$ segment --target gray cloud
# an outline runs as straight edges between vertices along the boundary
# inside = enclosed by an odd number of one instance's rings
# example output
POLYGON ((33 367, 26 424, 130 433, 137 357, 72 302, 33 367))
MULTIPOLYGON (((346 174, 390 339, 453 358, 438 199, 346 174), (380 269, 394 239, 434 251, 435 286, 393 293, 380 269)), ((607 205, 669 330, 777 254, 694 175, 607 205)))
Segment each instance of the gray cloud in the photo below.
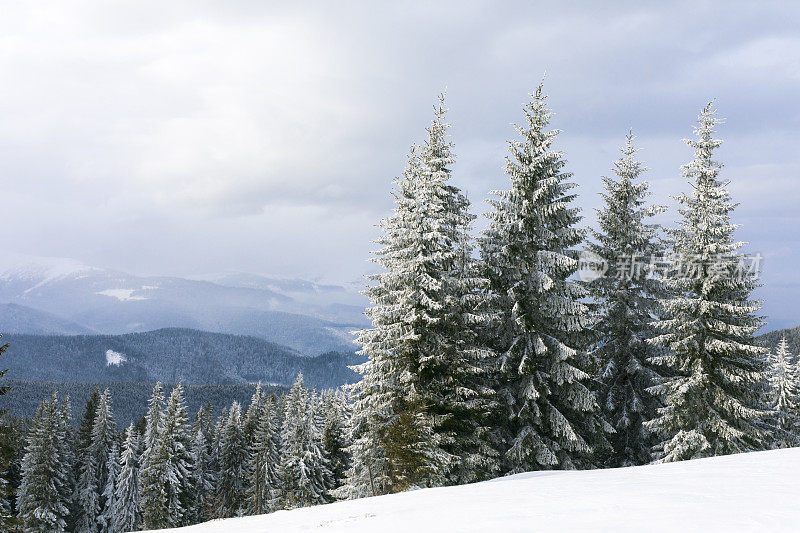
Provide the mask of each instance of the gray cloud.
MULTIPOLYGON (((390 180, 402 170, 408 145, 422 140, 436 94, 447 87, 458 160, 455 178, 481 211, 488 190, 504 187, 503 156, 522 104, 544 74, 557 127, 565 131, 558 142, 569 158, 589 223, 599 202, 600 176, 607 173, 629 126, 636 131, 658 203, 684 188, 678 169, 691 155, 679 140, 688 136, 700 106, 714 96, 727 123, 719 131, 727 141, 720 153, 740 207, 741 237, 768 256, 764 291, 794 281, 796 202, 790 193, 800 167, 798 90, 800 86, 800 9, 789 5, 728 2, 598 3, 540 6, 522 2, 412 2, 372 3, 162 2, 140 1, 120 3, 69 2, 3 3, 0 24, 0 181, 4 190, 2 241, 7 249, 33 254, 70 256, 90 263, 147 273, 196 274, 225 268, 352 281, 371 268, 367 262, 376 223, 391 207, 390 180)), ((800 322, 791 300, 779 295, 770 299, 767 311, 780 325, 800 322)), ((797 299, 800 288, 779 291, 797 299)))

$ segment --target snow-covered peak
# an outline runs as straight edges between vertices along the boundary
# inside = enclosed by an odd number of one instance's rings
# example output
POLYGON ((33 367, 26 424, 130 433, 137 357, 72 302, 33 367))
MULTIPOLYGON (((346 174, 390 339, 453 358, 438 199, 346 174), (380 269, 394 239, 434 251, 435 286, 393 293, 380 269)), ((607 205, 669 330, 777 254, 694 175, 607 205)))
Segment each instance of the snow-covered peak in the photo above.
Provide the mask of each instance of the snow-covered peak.
POLYGON ((17 279, 34 281, 40 284, 67 276, 89 271, 98 270, 73 259, 27 255, 11 252, 4 252, 0 257, 0 279, 5 280, 17 279))

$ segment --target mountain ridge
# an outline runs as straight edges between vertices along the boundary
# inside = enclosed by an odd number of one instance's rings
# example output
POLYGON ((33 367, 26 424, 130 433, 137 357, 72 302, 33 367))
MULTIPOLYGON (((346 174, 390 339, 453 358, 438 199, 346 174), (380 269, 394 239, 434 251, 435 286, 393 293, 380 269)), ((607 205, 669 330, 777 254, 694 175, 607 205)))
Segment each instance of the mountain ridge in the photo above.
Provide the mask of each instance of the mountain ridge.
POLYGON ((308 357, 294 350, 256 337, 194 330, 186 328, 163 328, 155 331, 117 335, 52 335, 6 334, 2 340, 10 344, 3 361, 13 379, 29 381, 79 382, 88 383, 168 381, 202 385, 220 385, 262 382, 288 386, 292 384, 298 372, 302 372, 310 387, 329 388, 356 381, 358 377, 348 366, 363 362, 364 358, 352 352, 327 352, 316 357, 308 357))
MULTIPOLYGON (((351 331, 366 326, 363 297, 342 286, 320 284, 304 280, 272 278, 254 274, 236 273, 216 276, 222 284, 211 281, 170 276, 138 276, 114 270, 88 266, 70 259, 41 258, 11 254, 0 259, 0 301, 30 309, 29 317, 17 316, 12 327, 19 333, 39 333, 50 332, 39 323, 63 321, 62 327, 52 331, 66 333, 95 332, 101 334, 119 334, 149 331, 167 327, 182 327, 215 332, 250 335, 291 347, 307 355, 315 356, 328 351, 353 350, 351 331), (38 317, 36 312, 50 314, 49 318, 38 317)), ((1 321, 0 328, 9 331, 1 321)))

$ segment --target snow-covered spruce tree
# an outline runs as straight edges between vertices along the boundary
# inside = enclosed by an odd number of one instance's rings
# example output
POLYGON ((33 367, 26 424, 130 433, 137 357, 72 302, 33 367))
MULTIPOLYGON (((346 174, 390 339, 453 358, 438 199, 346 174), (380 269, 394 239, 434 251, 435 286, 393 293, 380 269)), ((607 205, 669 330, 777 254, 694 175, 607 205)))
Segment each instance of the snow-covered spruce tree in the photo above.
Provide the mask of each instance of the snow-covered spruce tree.
MULTIPOLYGON (((348 448, 352 458, 345 485, 335 493, 341 498, 356 498, 389 493, 397 490, 396 481, 390 477, 392 458, 387 456, 385 444, 390 426, 396 423, 398 414, 407 408, 407 392, 401 376, 410 375, 409 350, 406 345, 417 336, 410 329, 409 321, 414 317, 411 285, 416 276, 412 267, 418 229, 417 192, 420 170, 416 147, 412 147, 403 176, 395 179, 395 208, 393 214, 380 222, 384 234, 376 242, 382 247, 374 260, 386 270, 367 278, 374 283, 365 292, 373 306, 366 311, 372 322, 372 328, 360 332, 358 341, 362 346, 361 353, 368 356, 367 362, 354 368, 362 375, 362 379, 350 387, 354 403, 351 423, 352 445, 348 448)), ((437 454, 438 446, 432 441, 432 447, 422 449, 423 454, 430 465, 416 473, 416 485, 433 485, 440 481, 440 464, 445 458, 437 454)))
POLYGON ((282 442, 281 464, 279 473, 281 482, 281 503, 283 508, 305 507, 330 502, 331 476, 321 443, 321 437, 314 422, 314 413, 310 402, 309 391, 304 387, 302 374, 299 374, 287 397, 281 438, 282 442))
POLYGON ((140 467, 140 480, 139 491, 143 525, 148 529, 157 529, 165 526, 167 522, 167 496, 164 483, 166 472, 166 465, 158 455, 159 441, 163 426, 163 386, 159 381, 155 386, 149 402, 149 408, 145 420, 145 430, 140 467))
POLYGON ((117 477, 113 513, 114 519, 112 531, 117 532, 135 531, 140 529, 142 523, 139 496, 139 472, 140 438, 132 423, 127 429, 120 462, 120 469, 117 477))
POLYGON ((82 517, 83 526, 82 531, 97 531, 104 533, 108 530, 108 524, 102 520, 102 513, 107 507, 104 491, 109 481, 109 473, 111 469, 111 452, 116 442, 116 430, 112 411, 110 390, 106 389, 101 395, 98 401, 91 436, 91 443, 89 449, 91 468, 87 473, 95 476, 84 489, 87 491, 80 496, 84 513, 82 517), (90 492, 89 487, 93 488, 90 492))
MULTIPOLYGON (((69 502, 69 497, 64 501, 74 504, 74 496, 76 492, 76 479, 74 475, 76 459, 74 443, 75 439, 72 421, 71 406, 70 396, 66 395, 60 405, 56 419, 56 432, 58 436, 57 442, 58 448, 58 455, 62 466, 61 469, 64 474, 67 494, 72 496, 72 501, 69 502)), ((68 517, 67 524, 69 529, 71 522, 68 517)), ((54 393, 54 401, 57 398, 54 393)))
POLYGON ((101 510, 100 503, 100 492, 97 484, 98 476, 98 465, 94 454, 89 453, 82 461, 80 473, 77 479, 76 495, 79 511, 77 530, 86 533, 94 533, 98 531, 98 518, 101 510))
POLYGON ((772 383, 773 403, 772 407, 775 411, 776 441, 778 447, 791 447, 800 444, 800 374, 797 367, 792 361, 792 356, 789 350, 785 334, 777 346, 776 351, 772 358, 772 370, 771 379, 772 383))
POLYGON ((107 468, 107 479, 102 493, 103 503, 103 509, 98 519, 99 525, 99 529, 106 532, 113 533, 120 530, 116 526, 117 521, 116 516, 116 484, 119 471, 119 452, 117 444, 113 443, 108 457, 107 468))
POLYGON ((84 411, 75 436, 75 450, 76 460, 74 466, 74 477, 76 481, 76 488, 74 497, 70 507, 70 516, 68 522, 68 529, 82 530, 85 525, 84 514, 86 505, 91 507, 93 513, 99 512, 94 504, 86 499, 86 495, 96 494, 99 501, 97 488, 94 484, 96 476, 96 464, 91 450, 92 438, 92 432, 100 398, 100 390, 96 387, 90 395, 85 405, 84 411))
POLYGON ((323 407, 325 416, 322 431, 322 444, 329 463, 332 479, 332 485, 335 490, 344 484, 346 472, 350 462, 347 449, 350 445, 347 428, 348 410, 343 390, 327 391, 324 397, 323 407))
POLYGON ((221 460, 220 445, 224 427, 227 422, 229 414, 229 407, 223 407, 219 416, 214 423, 211 432, 211 436, 208 442, 211 456, 211 470, 214 481, 214 492, 209 505, 209 513, 211 518, 220 518, 224 516, 222 505, 221 493, 219 484, 221 477, 221 460))
POLYGON ((164 465, 162 470, 164 475, 161 481, 166 497, 166 519, 164 523, 165 527, 176 527, 187 525, 186 518, 191 500, 191 468, 193 461, 191 453, 192 442, 186 404, 183 395, 182 385, 178 384, 172 389, 163 417, 163 427, 159 434, 159 441, 157 445, 155 457, 157 462, 164 465))
POLYGON ((111 392, 107 388, 103 393, 89 399, 84 417, 82 422, 88 424, 91 419, 91 428, 88 434, 88 443, 81 442, 86 436, 82 434, 83 427, 80 428, 78 436, 78 458, 80 465, 78 474, 76 495, 78 503, 79 515, 76 529, 84 533, 103 532, 108 530, 101 517, 105 504, 103 493, 108 481, 108 470, 109 456, 112 445, 115 441, 115 427, 111 405, 111 392), (94 413, 88 413, 93 405, 94 413))
POLYGON ((21 467, 22 479, 18 492, 17 509, 25 532, 61 532, 66 531, 71 492, 70 479, 70 464, 65 459, 67 445, 65 432, 67 424, 63 417, 55 392, 52 397, 42 401, 32 422, 21 467))
POLYGON ((249 450, 253 445, 255 435, 264 406, 265 400, 260 381, 259 382, 248 406, 243 418, 245 438, 249 450))
POLYGON ((211 509, 214 491, 214 478, 210 448, 209 444, 201 428, 197 427, 192 444, 191 492, 192 496, 187 518, 189 523, 197 523, 205 521, 211 518, 211 509))
MULTIPOLYGON (((5 418, 8 411, 4 409, 0 409, 0 531, 11 531, 15 527, 17 522, 12 513, 10 501, 11 485, 7 479, 7 475, 11 462, 11 458, 15 451, 10 444, 11 440, 7 438, 11 430, 7 424, 5 418)), ((11 388, 7 386, 0 386, 0 396, 7 394, 11 388)), ((3 343, 0 347, 0 358, 4 355, 9 345, 3 343)), ((0 370, 0 380, 7 374, 7 369, 0 370)))
POLYGON ((208 402, 199 408, 194 418, 192 428, 192 433, 195 434, 199 430, 203 432, 206 442, 210 445, 213 438, 214 425, 213 408, 208 402))
POLYGON ((719 177, 721 164, 714 159, 713 152, 722 142, 713 137, 715 126, 719 121, 710 102, 700 113, 695 139, 685 141, 695 152, 694 160, 683 167, 683 176, 689 180, 693 193, 679 197, 681 219, 678 228, 671 233, 671 244, 679 265, 664 280, 675 297, 663 300, 665 318, 655 323, 661 334, 652 339, 653 343, 668 349, 668 353, 652 358, 671 376, 652 388, 652 392, 664 398, 665 406, 659 409, 658 416, 647 425, 661 437, 656 451, 659 463, 763 449, 769 435, 762 418, 768 415, 759 398, 765 370, 764 350, 754 344, 753 335, 762 325, 762 320, 755 315, 761 304, 750 299, 750 293, 757 283, 755 276, 739 275, 740 259, 736 254, 743 244, 734 240, 735 226, 729 218, 735 207, 726 188, 728 183, 719 177))
POLYGON ((225 517, 240 516, 244 514, 246 502, 245 487, 246 480, 247 448, 243 427, 241 405, 234 401, 229 410, 221 430, 218 441, 218 466, 219 470, 217 474, 217 510, 218 516, 225 517))
POLYGON ((586 286, 599 305, 599 321, 594 327, 599 335, 594 354, 598 359, 601 379, 600 404, 606 418, 616 431, 610 438, 614 449, 607 465, 614 467, 646 464, 651 461, 651 448, 655 444, 653 436, 643 423, 654 418, 660 403, 648 390, 659 376, 648 359, 656 355, 656 348, 645 341, 654 334, 651 323, 658 315, 658 300, 665 296, 661 280, 641 268, 664 253, 658 225, 648 221, 652 216, 664 211, 664 207, 646 205, 646 198, 650 195, 648 183, 640 179, 645 169, 637 157, 633 134, 629 133, 620 159, 615 162, 613 169, 616 178, 604 177, 603 208, 598 211, 599 230, 592 232, 596 241, 588 245, 589 250, 604 260, 608 268, 607 272, 586 286))
POLYGON ((485 317, 475 307, 480 283, 467 260, 471 246, 464 237, 474 216, 469 214, 469 203, 459 189, 449 183, 453 158, 447 132, 444 103, 440 100, 424 146, 419 153, 413 149, 403 177, 395 181, 395 212, 382 222, 383 236, 376 242, 383 247, 377 251, 375 260, 385 271, 370 278, 373 283, 366 292, 373 306, 367 311, 374 327, 361 332, 359 340, 370 360, 360 368, 366 377, 356 389, 355 418, 361 419, 363 407, 380 414, 355 423, 353 473, 360 480, 354 494, 364 494, 375 489, 381 492, 399 491, 412 486, 432 486, 447 482, 463 482, 489 475, 496 469, 493 450, 485 444, 487 415, 492 409, 492 390, 485 384, 485 350, 478 347, 475 331, 485 317), (410 432, 392 426, 401 422, 431 425, 434 438, 411 445, 404 450, 386 441, 389 433, 427 434, 421 426, 410 432), (401 464, 425 465, 412 471, 402 470, 401 464), (387 445, 405 457, 387 456, 387 445), (378 463, 363 465, 364 456, 373 456, 378 463), (416 461, 405 455, 413 450, 421 455, 416 461), (361 431, 371 433, 370 442, 363 442, 361 431))
POLYGON ((433 428, 443 455, 452 458, 444 473, 449 483, 464 483, 492 476, 497 470, 496 451, 487 445, 487 417, 497 407, 493 402, 494 391, 486 384, 486 361, 492 353, 478 344, 477 330, 488 324, 488 315, 480 310, 481 292, 486 282, 479 277, 472 258, 472 242, 467 234, 475 217, 469 211, 469 202, 461 191, 450 183, 453 154, 447 132, 446 111, 443 95, 435 109, 434 118, 427 131, 428 135, 420 156, 420 171, 415 196, 418 227, 411 264, 415 277, 409 287, 415 306, 407 310, 412 311, 411 329, 418 337, 409 343, 411 359, 411 375, 405 377, 410 399, 413 394, 432 418, 433 428))
POLYGON ((281 444, 281 432, 276 413, 277 408, 274 397, 270 397, 264 403, 254 436, 253 446, 249 449, 248 469, 248 482, 246 486, 247 498, 247 508, 249 514, 262 514, 276 510, 280 489, 279 467, 281 460, 280 452, 281 444))
POLYGON ((507 411, 507 470, 511 472, 553 468, 579 468, 593 465, 595 448, 609 446, 605 436, 610 427, 601 418, 596 398, 588 385, 591 379, 588 358, 582 350, 586 344, 587 305, 582 302, 585 290, 570 278, 578 268, 577 254, 573 248, 581 242, 584 233, 576 227, 580 219, 579 208, 572 204, 575 196, 568 191, 575 186, 567 181, 572 175, 562 170, 566 163, 561 153, 553 150, 552 145, 558 131, 547 131, 551 116, 541 84, 524 110, 525 122, 516 128, 522 140, 510 142, 506 170, 511 182, 510 190, 495 192, 496 198, 489 201, 493 209, 488 213, 489 225, 482 238, 482 256, 499 322, 492 330, 494 347, 499 356, 499 395, 507 411))

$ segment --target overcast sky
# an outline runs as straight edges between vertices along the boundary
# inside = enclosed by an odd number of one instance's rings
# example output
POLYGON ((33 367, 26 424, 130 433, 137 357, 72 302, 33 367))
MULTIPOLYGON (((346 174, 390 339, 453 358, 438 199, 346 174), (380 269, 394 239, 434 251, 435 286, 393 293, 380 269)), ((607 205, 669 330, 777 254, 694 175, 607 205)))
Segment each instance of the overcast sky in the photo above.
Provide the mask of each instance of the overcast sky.
POLYGON ((592 222, 601 186, 629 127, 636 133, 657 202, 671 204, 668 196, 688 189, 678 170, 692 155, 680 140, 688 136, 701 106, 714 97, 725 123, 719 130, 726 142, 719 152, 738 207, 739 237, 764 256, 766 311, 775 326, 800 324, 798 272, 800 143, 800 8, 790 2, 640 2, 548 3, 532 8, 530 2, 281 2, 133 1, 129 2, 0 2, 0 181, 2 188, 0 242, 6 251, 74 258, 89 264, 144 274, 192 275, 231 270, 352 282, 372 267, 367 261, 377 222, 391 209, 391 179, 401 172, 409 144, 422 141, 436 95, 446 87, 457 161, 453 178, 482 212, 487 191, 508 186, 502 168, 506 145, 523 104, 544 74, 559 140, 577 182, 588 225, 592 222))

